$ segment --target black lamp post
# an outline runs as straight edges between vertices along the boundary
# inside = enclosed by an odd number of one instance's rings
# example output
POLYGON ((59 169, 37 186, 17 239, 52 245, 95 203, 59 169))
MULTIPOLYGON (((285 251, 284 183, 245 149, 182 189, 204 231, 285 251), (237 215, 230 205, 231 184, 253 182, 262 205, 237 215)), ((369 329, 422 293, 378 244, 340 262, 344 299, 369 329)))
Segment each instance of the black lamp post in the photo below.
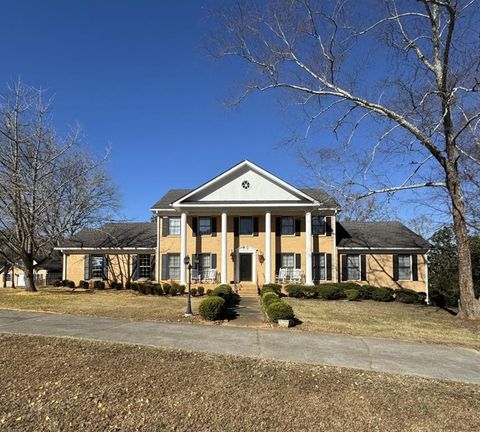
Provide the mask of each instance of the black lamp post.
POLYGON ((187 256, 185 256, 184 261, 185 266, 187 266, 188 270, 188 296, 187 305, 185 313, 185 317, 194 315, 193 314, 191 304, 191 272, 192 266, 190 263, 190 258, 187 254, 187 256))

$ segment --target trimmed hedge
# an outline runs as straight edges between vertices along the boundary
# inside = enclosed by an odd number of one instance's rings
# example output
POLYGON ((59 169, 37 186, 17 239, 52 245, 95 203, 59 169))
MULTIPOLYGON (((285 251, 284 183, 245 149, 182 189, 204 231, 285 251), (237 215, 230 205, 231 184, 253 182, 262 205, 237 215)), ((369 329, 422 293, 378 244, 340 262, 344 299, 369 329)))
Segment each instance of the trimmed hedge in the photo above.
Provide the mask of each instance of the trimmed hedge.
POLYGON ((272 321, 277 322, 281 319, 290 320, 294 318, 294 313, 292 307, 288 304, 284 302, 280 301, 275 301, 269 305, 266 309, 267 317, 272 321))
POLYGON ((357 301, 361 299, 361 295, 359 290, 352 288, 353 289, 348 289, 344 290, 345 295, 348 301, 357 301))
POLYGON ((422 293, 417 292, 413 290, 401 288, 394 291, 395 299, 395 301, 408 304, 422 304, 424 301, 422 293))
POLYGON ((203 286, 199 286, 197 289, 197 292, 198 296, 203 296, 205 294, 205 290, 203 286))
POLYGON ((75 282, 70 280, 67 280, 66 282, 66 286, 69 288, 75 288, 75 282))
POLYGON ((96 289, 101 290, 105 289, 105 282, 99 280, 95 280, 93 283, 93 288, 96 289))
POLYGON ((264 308, 268 308, 268 306, 272 303, 276 302, 281 301, 281 300, 277 294, 273 292, 266 292, 261 298, 262 304, 264 308))
POLYGON ((208 320, 214 321, 219 319, 223 314, 225 305, 225 301, 222 297, 218 296, 213 296, 213 295, 201 301, 199 308, 199 312, 202 318, 208 320))
POLYGON ((264 284, 262 288, 260 293, 263 294, 262 291, 268 290, 268 291, 276 293, 278 295, 282 294, 281 293, 282 286, 280 284, 272 283, 267 283, 269 284, 264 284))
POLYGON ((218 286, 213 290, 208 293, 209 292, 206 293, 210 296, 217 296, 222 298, 225 300, 225 304, 227 305, 231 304, 231 303, 233 299, 233 291, 230 285, 224 284, 218 286))
POLYGON ((163 291, 165 295, 168 295, 170 293, 171 285, 168 283, 164 283, 163 286, 163 291))
POLYGON ((336 284, 325 284, 318 286, 318 294, 321 299, 330 300, 338 300, 346 298, 345 290, 341 287, 336 284))
POLYGON ((88 289, 89 289, 89 283, 88 281, 80 280, 79 284, 79 288, 88 289))
POLYGON ((298 298, 306 297, 305 296, 305 287, 304 285, 296 284, 290 284, 285 286, 285 289, 289 297, 298 298))

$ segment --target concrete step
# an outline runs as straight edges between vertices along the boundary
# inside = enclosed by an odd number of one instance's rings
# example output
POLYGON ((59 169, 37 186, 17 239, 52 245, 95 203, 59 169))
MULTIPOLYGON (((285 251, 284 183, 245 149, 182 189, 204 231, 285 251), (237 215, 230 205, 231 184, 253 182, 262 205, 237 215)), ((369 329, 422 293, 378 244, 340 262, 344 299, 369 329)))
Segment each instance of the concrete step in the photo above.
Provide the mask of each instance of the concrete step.
POLYGON ((256 285, 254 284, 237 284, 235 288, 236 288, 237 293, 241 296, 248 297, 254 297, 258 296, 258 290, 256 285))

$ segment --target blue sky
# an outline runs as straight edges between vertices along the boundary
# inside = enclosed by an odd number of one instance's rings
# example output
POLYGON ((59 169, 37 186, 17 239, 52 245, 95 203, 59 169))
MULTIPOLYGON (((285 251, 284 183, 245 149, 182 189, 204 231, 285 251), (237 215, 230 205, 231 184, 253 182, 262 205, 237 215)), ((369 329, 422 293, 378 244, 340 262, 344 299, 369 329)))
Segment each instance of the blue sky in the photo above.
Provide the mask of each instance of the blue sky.
MULTIPOLYGON (((78 122, 82 127, 86 145, 100 155, 110 146, 111 154, 108 164, 110 175, 118 186, 123 207, 117 217, 128 220, 147 220, 150 216, 149 207, 169 189, 195 187, 243 159, 249 159, 293 184, 310 186, 305 169, 297 158, 292 147, 279 146, 291 133, 292 119, 291 110, 282 111, 275 96, 262 94, 251 97, 236 110, 227 109, 223 103, 246 71, 229 62, 218 62, 209 56, 203 45, 209 23, 207 6, 213 2, 207 0, 0 0, 2 19, 0 42, 2 57, 0 69, 0 87, 20 77, 26 83, 46 89, 55 96, 54 123, 61 130, 78 122)), ((322 145, 334 138, 328 132, 316 134, 314 142, 322 145)), ((403 206, 398 215, 407 217, 416 213, 416 208, 403 206)))
POLYGON ((0 35, 2 58, 0 69, 0 86, 19 77, 26 83, 47 89, 55 96, 54 122, 60 129, 79 121, 85 136, 85 142, 100 154, 107 145, 112 145, 109 170, 120 191, 123 207, 121 218, 143 220, 150 216, 149 207, 169 188, 194 187, 241 160, 249 159, 294 183, 298 180, 299 164, 292 162, 292 151, 275 149, 286 133, 272 99, 257 97, 250 99, 237 110, 226 109, 223 103, 239 73, 229 65, 212 60, 202 46, 206 23, 207 12, 203 1, 147 0, 2 0, 0 35))

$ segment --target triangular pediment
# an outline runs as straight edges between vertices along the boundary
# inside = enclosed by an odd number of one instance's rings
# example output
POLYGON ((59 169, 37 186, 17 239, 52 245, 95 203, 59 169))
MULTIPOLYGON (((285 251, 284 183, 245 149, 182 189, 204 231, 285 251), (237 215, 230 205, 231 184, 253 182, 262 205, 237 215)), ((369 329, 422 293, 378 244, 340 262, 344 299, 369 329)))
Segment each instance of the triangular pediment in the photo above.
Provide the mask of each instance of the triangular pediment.
POLYGON ((314 200, 306 195, 301 191, 285 182, 279 178, 248 161, 244 161, 194 190, 176 202, 174 206, 178 206, 196 203, 199 204, 218 204, 253 203, 257 202, 268 203, 274 203, 311 204, 314 200))

